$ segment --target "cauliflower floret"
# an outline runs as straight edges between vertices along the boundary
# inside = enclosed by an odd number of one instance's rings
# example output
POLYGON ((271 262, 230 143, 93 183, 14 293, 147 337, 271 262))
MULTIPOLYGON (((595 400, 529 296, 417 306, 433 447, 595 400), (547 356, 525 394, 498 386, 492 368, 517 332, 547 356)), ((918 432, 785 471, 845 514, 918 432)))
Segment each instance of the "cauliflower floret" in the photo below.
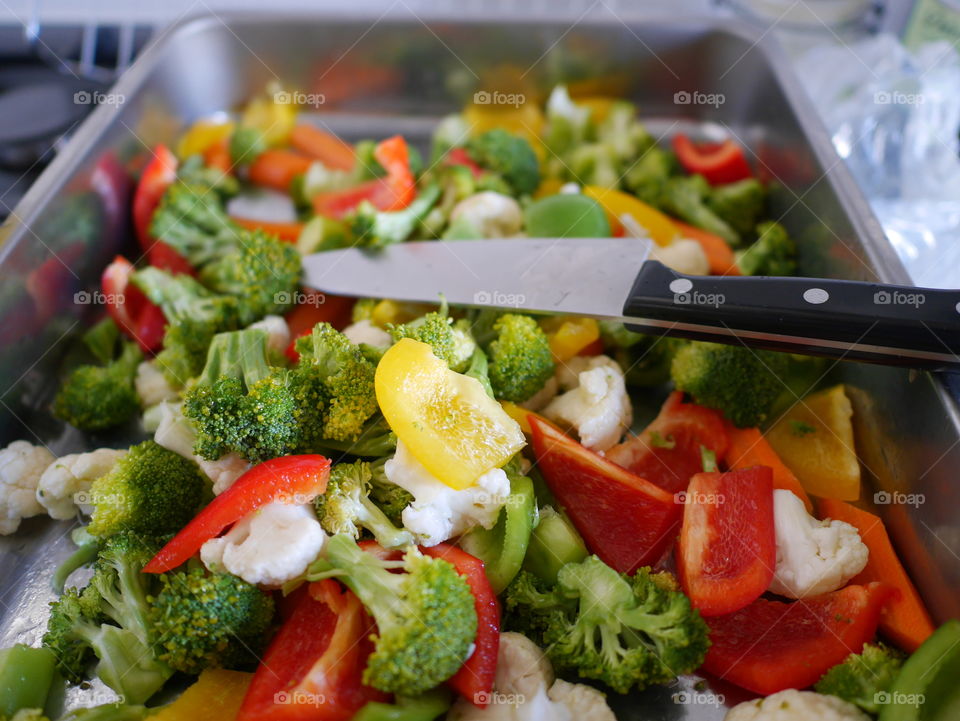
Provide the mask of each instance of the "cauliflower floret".
POLYGON ((21 520, 44 513, 44 509, 37 500, 37 485, 43 472, 56 458, 45 447, 32 445, 25 441, 19 440, 11 443, 0 451, 0 536, 14 533, 20 525, 21 520))
POLYGON ((165 448, 194 461, 212 482, 214 495, 219 495, 229 488, 238 478, 250 468, 250 464, 236 453, 231 452, 214 461, 207 460, 195 454, 193 449, 196 441, 196 433, 189 421, 183 414, 181 405, 165 402, 158 406, 159 423, 154 436, 155 442, 165 448))
POLYGON ((60 520, 67 520, 75 517, 78 509, 86 513, 90 512, 91 505, 85 497, 93 481, 109 472, 117 461, 125 454, 125 450, 102 448, 91 452, 66 455, 50 463, 39 478, 36 493, 37 500, 46 510, 50 517, 60 520))
MULTIPOLYGON (((709 261, 702 247, 696 240, 685 238, 678 238, 665 247, 652 242, 649 258, 660 261, 669 268, 685 274, 696 275, 706 275, 710 274, 709 261)), ((641 225, 629 214, 624 214, 619 217, 627 237, 645 238, 649 239, 649 234, 646 228, 641 225)))
POLYGON ((515 236, 521 232, 523 225, 523 214, 520 205, 512 197, 492 191, 484 191, 468 197, 458 203, 452 210, 450 216, 451 224, 456 221, 468 225, 477 232, 479 238, 507 238, 515 236))
POLYGON ((708 259, 700 244, 694 240, 683 238, 674 241, 668 246, 653 245, 648 258, 659 261, 669 268, 681 273, 691 275, 708 275, 710 271, 708 259))
POLYGON ((148 408, 164 401, 178 399, 179 393, 168 382, 165 376, 156 366, 155 361, 143 361, 138 365, 135 380, 135 389, 143 407, 148 408))
POLYGON ((582 684, 575 684, 559 679, 554 682, 548 693, 549 698, 556 703, 564 704, 570 711, 573 719, 581 719, 593 721, 617 721, 616 717, 607 704, 604 694, 595 688, 582 684))
POLYGON ((327 538, 319 523, 311 506, 274 502, 263 507, 240 520, 223 536, 209 540, 201 548, 201 560, 208 569, 228 571, 250 583, 270 587, 277 587, 303 573, 309 564, 317 558, 324 546, 327 538))
POLYGON ((510 494, 510 484, 505 472, 497 467, 480 476, 473 486, 460 490, 453 489, 436 478, 411 454, 402 442, 398 441, 395 456, 387 461, 384 468, 388 480, 412 494, 415 500, 401 512, 402 524, 414 534, 422 545, 433 546, 479 525, 489 529, 495 524, 500 510, 510 494))
POLYGON ((291 339, 289 327, 283 317, 276 315, 268 315, 263 318, 250 325, 249 328, 262 330, 267 333, 267 344, 269 351, 279 354, 283 353, 290 343, 291 339))
POLYGON ((739 704, 726 714, 723 721, 810 721, 814 719, 818 721, 868 721, 869 717, 854 706, 837 697, 819 694, 814 692, 789 689, 774 694, 763 699, 757 699, 739 704))
POLYGON ((602 354, 595 356, 576 356, 562 363, 557 364, 555 378, 560 389, 567 391, 576 388, 579 384, 579 373, 601 367, 607 367, 616 371, 622 371, 618 363, 608 356, 602 354))
POLYGON ((526 401, 520 404, 521 407, 532 411, 537 412, 550 403, 557 394, 559 386, 556 377, 551 377, 540 390, 526 401))
MULTIPOLYGON (((576 428, 582 444, 588 448, 599 451, 607 450, 617 444, 632 421, 632 409, 622 371, 611 358, 604 361, 591 359, 593 366, 579 373, 577 386, 552 400, 542 411, 547 418, 576 428)), ((564 378, 559 382, 564 385, 564 378)))
POLYGON ((539 646, 524 635, 516 632, 502 632, 500 636, 495 682, 495 688, 501 693, 533 697, 542 686, 550 686, 554 681, 554 673, 551 663, 539 646))
POLYGON ((358 345, 362 343, 376 347, 383 347, 390 346, 393 341, 391 337, 386 331, 375 325, 368 318, 354 323, 343 329, 342 333, 353 343, 358 345))
POLYGON ((776 570, 769 591, 794 599, 809 597, 836 590, 863 570, 868 560, 869 550, 860 538, 856 528, 845 522, 827 519, 820 522, 808 514, 802 501, 790 491, 777 488, 774 492, 774 520, 776 539, 776 570))
POLYGON ((478 708, 465 699, 460 699, 453 707, 448 718, 455 721, 617 721, 602 693, 590 687, 554 679, 553 668, 541 649, 532 641, 520 633, 501 633, 493 695, 487 708, 478 708))

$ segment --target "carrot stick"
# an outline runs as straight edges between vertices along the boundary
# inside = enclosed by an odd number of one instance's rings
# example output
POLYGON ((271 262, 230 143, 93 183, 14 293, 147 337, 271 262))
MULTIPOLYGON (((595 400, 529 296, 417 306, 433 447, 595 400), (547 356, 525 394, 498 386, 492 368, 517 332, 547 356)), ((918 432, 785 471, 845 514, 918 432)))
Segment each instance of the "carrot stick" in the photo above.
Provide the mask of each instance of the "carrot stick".
POLYGON ((269 234, 276 236, 282 240, 290 242, 297 242, 305 223, 295 222, 275 222, 235 217, 231 216, 231 220, 244 228, 251 230, 261 230, 269 234))
POLYGON ((934 626, 927 610, 917 591, 896 554, 882 520, 875 515, 845 502, 834 499, 818 499, 818 507, 822 517, 844 521, 856 527, 869 551, 869 559, 867 565, 859 575, 850 581, 851 584, 861 584, 873 581, 882 581, 896 587, 901 592, 886 605, 881 616, 880 629, 887 638, 906 651, 913 652, 934 632, 934 626))
POLYGON ((790 490, 803 501, 808 512, 812 512, 813 506, 806 492, 793 472, 784 464, 775 451, 757 428, 740 429, 727 422, 726 427, 729 443, 725 459, 727 467, 731 470, 761 465, 770 467, 773 471, 773 488, 790 490))
POLYGON ((682 236, 697 241, 703 250, 707 258, 711 275, 741 275, 733 251, 724 239, 716 235, 676 220, 672 220, 681 232, 682 236))
POLYGON ((294 127, 291 133, 290 140, 292 146, 305 155, 320 161, 325 165, 333 169, 351 170, 355 163, 355 156, 353 148, 339 138, 312 125, 302 124, 294 127))
POLYGON ((311 163, 310 159, 293 151, 278 149, 270 149, 258 155, 251 165, 249 171, 249 179, 255 184, 272 188, 284 192, 289 192, 291 183, 296 176, 307 172, 311 163))

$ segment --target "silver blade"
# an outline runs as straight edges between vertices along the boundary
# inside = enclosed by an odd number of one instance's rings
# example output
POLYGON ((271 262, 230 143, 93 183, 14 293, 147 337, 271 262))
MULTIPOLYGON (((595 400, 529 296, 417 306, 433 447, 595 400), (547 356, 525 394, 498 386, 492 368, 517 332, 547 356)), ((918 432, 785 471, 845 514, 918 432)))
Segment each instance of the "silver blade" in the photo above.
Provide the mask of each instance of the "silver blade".
POLYGON ((615 318, 622 318, 622 308, 636 276, 650 251, 650 240, 634 238, 572 238, 550 239, 517 238, 517 239, 406 242, 375 251, 345 249, 314 254, 303 258, 304 285, 331 294, 436 303, 442 294, 451 305, 510 307, 529 312, 562 313, 615 318))

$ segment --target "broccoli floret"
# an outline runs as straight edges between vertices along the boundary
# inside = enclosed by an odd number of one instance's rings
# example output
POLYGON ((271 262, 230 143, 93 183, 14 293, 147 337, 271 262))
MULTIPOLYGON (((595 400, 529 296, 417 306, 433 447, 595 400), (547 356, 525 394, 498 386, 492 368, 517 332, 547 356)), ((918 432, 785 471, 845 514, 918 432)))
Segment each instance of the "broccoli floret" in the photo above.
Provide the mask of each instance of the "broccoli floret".
POLYGON ((664 189, 669 178, 678 173, 679 167, 675 157, 672 153, 657 146, 651 146, 626 170, 623 181, 626 187, 641 200, 660 209, 665 206, 664 189))
POLYGON ((754 244, 736 254, 737 264, 741 272, 746 275, 789 276, 796 274, 797 264, 796 260, 797 250, 796 245, 779 222, 768 221, 759 224, 756 228, 758 239, 754 244))
POLYGON ((358 539, 362 529, 369 531, 381 545, 392 548, 411 544, 414 540, 410 533, 395 526, 383 511, 369 497, 372 490, 372 475, 369 463, 362 461, 351 463, 338 463, 331 471, 325 492, 314 500, 315 511, 324 530, 331 534, 346 534, 358 539))
POLYGON ((500 128, 494 128, 468 140, 465 146, 470 156, 478 165, 499 175, 509 186, 514 195, 531 194, 538 187, 540 180, 539 162, 535 153, 527 140, 500 128))
POLYGON ((727 345, 705 342, 691 342, 680 349, 674 357, 671 366, 671 376, 677 389, 691 394, 697 403, 717 410, 738 427, 753 427, 762 424, 769 416, 771 408, 785 387, 783 378, 788 371, 789 355, 762 350, 756 350, 737 345, 727 345))
POLYGON ((364 683, 386 692, 415 696, 434 687, 452 676, 461 666, 470 653, 477 632, 477 618, 473 595, 466 581, 449 562, 423 555, 416 547, 409 547, 401 561, 385 561, 360 549, 349 535, 339 534, 329 540, 326 547, 326 558, 314 563, 306 575, 309 580, 336 577, 356 593, 377 624, 377 634, 373 636, 375 648, 369 658, 363 676, 364 683))
POLYGON ((618 101, 611 104, 604 118, 597 127, 597 137, 598 141, 608 146, 616 158, 622 163, 629 162, 654 145, 654 139, 638 119, 636 107, 628 101, 618 101))
POLYGON ((634 387, 652 387, 662 385, 670 379, 670 369, 673 358, 677 351, 686 344, 686 340, 663 336, 656 336, 637 333, 628 329, 621 323, 613 321, 600 321, 601 337, 607 350, 622 368, 627 384, 634 387))
POLYGON ((127 421, 139 411, 140 405, 134 384, 137 368, 143 356, 139 348, 133 342, 125 342, 120 357, 104 366, 84 365, 73 370, 56 396, 53 409, 57 417, 82 430, 95 431, 114 427, 127 421))
POLYGON ((60 669, 73 684, 82 681, 87 663, 93 655, 97 658, 96 675, 129 703, 143 703, 162 687, 173 671, 155 657, 149 640, 148 601, 150 578, 140 571, 162 545, 162 539, 131 532, 114 535, 106 542, 96 563, 90 584, 81 592, 71 588, 57 601, 51 604, 51 613, 43 643, 57 654, 60 669))
POLYGON ((201 155, 195 155, 186 159, 180 166, 177 172, 177 184, 183 184, 191 186, 198 190, 209 191, 214 193, 222 199, 232 197, 238 193, 240 187, 239 182, 235 176, 216 167, 207 166, 201 155))
POLYGON ((214 294, 188 275, 174 275, 154 267, 149 267, 134 273, 133 283, 144 292, 151 301, 162 308, 168 324, 164 332, 163 349, 157 356, 156 362, 167 381, 175 388, 181 388, 202 370, 208 347, 214 335, 240 326, 240 310, 238 300, 231 296, 214 294))
POLYGON ((242 127, 235 130, 229 141, 229 150, 231 161, 237 166, 249 165, 262 153, 267 149, 266 141, 262 133, 257 128, 249 127, 242 127))
POLYGON ((301 256, 295 247, 261 231, 240 231, 236 237, 236 243, 225 249, 217 259, 204 266, 200 273, 200 280, 215 292, 235 296, 238 300, 241 325, 247 325, 269 314, 281 314, 291 307, 298 289, 301 270, 301 256))
POLYGON ((707 199, 707 205, 716 215, 743 237, 752 233, 757 222, 762 215, 765 203, 765 194, 763 186, 755 178, 748 178, 740 181, 713 187, 707 199))
POLYGON ((86 331, 82 337, 83 343, 96 359, 105 364, 111 362, 116 356, 116 352, 121 341, 120 331, 113 319, 108 316, 97 323, 86 331))
POLYGON ((440 186, 433 183, 422 190, 416 198, 404 209, 392 211, 380 211, 368 202, 361 203, 350 219, 350 225, 356 245, 377 248, 386 246, 407 240, 419 223, 423 221, 441 195, 440 186))
POLYGON ((392 455, 395 451, 398 440, 381 414, 377 413, 364 423, 359 435, 355 439, 337 440, 326 438, 311 441, 310 451, 325 453, 329 456, 333 452, 364 458, 379 458, 392 455))
POLYGON ((486 349, 489 355, 489 379, 496 398, 519 403, 527 400, 540 390, 554 373, 555 365, 547 336, 534 319, 528 316, 507 313, 498 318, 492 328, 495 338, 486 349))
POLYGON ((231 450, 254 463, 289 454, 299 445, 301 436, 300 419, 302 415, 288 370, 270 367, 267 333, 259 328, 217 334, 211 342, 206 363, 196 385, 189 390, 184 399, 184 415, 193 421, 198 430, 195 452, 206 459, 215 460, 231 450))
MULTIPOLYGON (((546 104, 547 126, 544 142, 554 156, 563 157, 569 150, 582 144, 595 130, 595 123, 591 122, 591 109, 586 106, 578 106, 571 98, 565 85, 559 84, 554 87, 546 104)), ((562 168, 562 163, 558 166, 562 168)))
POLYGON ((569 169, 569 177, 584 185, 593 185, 605 188, 614 188, 618 187, 620 176, 618 160, 611 146, 601 143, 591 143, 578 146, 569 155, 567 162, 569 169))
POLYGON ((897 677, 904 661, 903 654, 882 644, 866 644, 860 654, 850 654, 844 662, 833 667, 815 684, 814 688, 818 693, 836 696, 860 708, 867 713, 875 715, 881 711, 880 701, 883 694, 889 691, 897 677))
POLYGON ((109 473, 95 480, 91 485, 90 494, 94 507, 88 530, 92 535, 103 538, 125 531, 144 534, 163 534, 177 532, 192 518, 207 495, 209 482, 194 462, 160 446, 151 439, 131 447, 127 453, 119 459, 109 473))
POLYGON ((690 600, 645 568, 630 576, 619 574, 594 555, 581 562, 566 564, 560 569, 556 586, 550 586, 523 570, 507 590, 506 605, 512 620, 528 635, 543 646, 559 672, 574 672, 584 677, 600 680, 622 694, 631 689, 672 682, 679 674, 692 672, 702 664, 709 643, 707 626, 690 604, 690 600))
POLYGON ((326 438, 335 441, 357 440, 364 428, 364 424, 378 409, 374 387, 375 366, 363 356, 358 347, 328 323, 318 323, 311 333, 298 339, 295 347, 301 358, 292 373, 293 382, 299 405, 304 411, 302 422, 305 436, 304 443, 307 448, 322 447, 326 438))
POLYGON ((175 670, 196 675, 206 668, 240 668, 255 664, 258 653, 262 650, 274 616, 274 602, 272 596, 238 577, 225 573, 209 573, 200 567, 161 575, 159 579, 160 588, 157 594, 149 598, 150 605, 151 639, 157 650, 158 658, 175 670))
POLYGON ((384 469, 385 462, 389 459, 385 457, 370 464, 371 482, 370 498, 396 527, 402 527, 402 511, 414 501, 414 496, 403 488, 393 483, 387 479, 384 469))
POLYGON ((175 182, 166 192, 152 218, 150 229, 151 235, 175 249, 188 260, 193 267, 199 268, 218 257, 224 247, 233 244, 239 229, 227 216, 222 200, 218 194, 210 191, 209 187, 198 183, 175 182))
POLYGON ((463 372, 469 364, 477 345, 470 332, 469 323, 462 320, 455 323, 448 315, 445 304, 439 312, 431 312, 409 323, 391 327, 389 331, 395 343, 403 338, 410 338, 430 345, 437 357, 445 361, 453 371, 463 372))
POLYGON ((717 215, 707 204, 707 199, 711 191, 708 182, 700 175, 693 175, 670 178, 663 189, 662 204, 667 212, 697 227, 721 237, 732 246, 738 246, 741 242, 741 237, 731 226, 717 215))

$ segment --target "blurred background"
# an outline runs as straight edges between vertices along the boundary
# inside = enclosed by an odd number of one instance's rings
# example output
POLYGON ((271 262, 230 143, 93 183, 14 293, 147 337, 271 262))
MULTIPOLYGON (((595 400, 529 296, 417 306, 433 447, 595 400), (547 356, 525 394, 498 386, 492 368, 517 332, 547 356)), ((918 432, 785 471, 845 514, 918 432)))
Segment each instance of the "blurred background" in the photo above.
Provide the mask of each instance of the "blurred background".
MULTIPOLYGON (((916 284, 960 288, 960 159, 958 155, 960 120, 960 0, 671 0, 669 16, 715 14, 740 18, 780 41, 817 107, 841 156, 846 160, 916 284)), ((94 105, 109 98, 109 88, 148 42, 170 25, 186 17, 266 10, 261 0, 171 0, 140 2, 125 0, 0 0, 0 220, 7 215, 94 105)), ((400 15, 428 21, 449 16, 545 17, 574 24, 610 14, 625 21, 640 14, 664 14, 661 3, 650 0, 527 0, 523 2, 473 0, 352 0, 348 6, 326 0, 271 0, 269 12, 347 12, 377 19, 400 15)))

